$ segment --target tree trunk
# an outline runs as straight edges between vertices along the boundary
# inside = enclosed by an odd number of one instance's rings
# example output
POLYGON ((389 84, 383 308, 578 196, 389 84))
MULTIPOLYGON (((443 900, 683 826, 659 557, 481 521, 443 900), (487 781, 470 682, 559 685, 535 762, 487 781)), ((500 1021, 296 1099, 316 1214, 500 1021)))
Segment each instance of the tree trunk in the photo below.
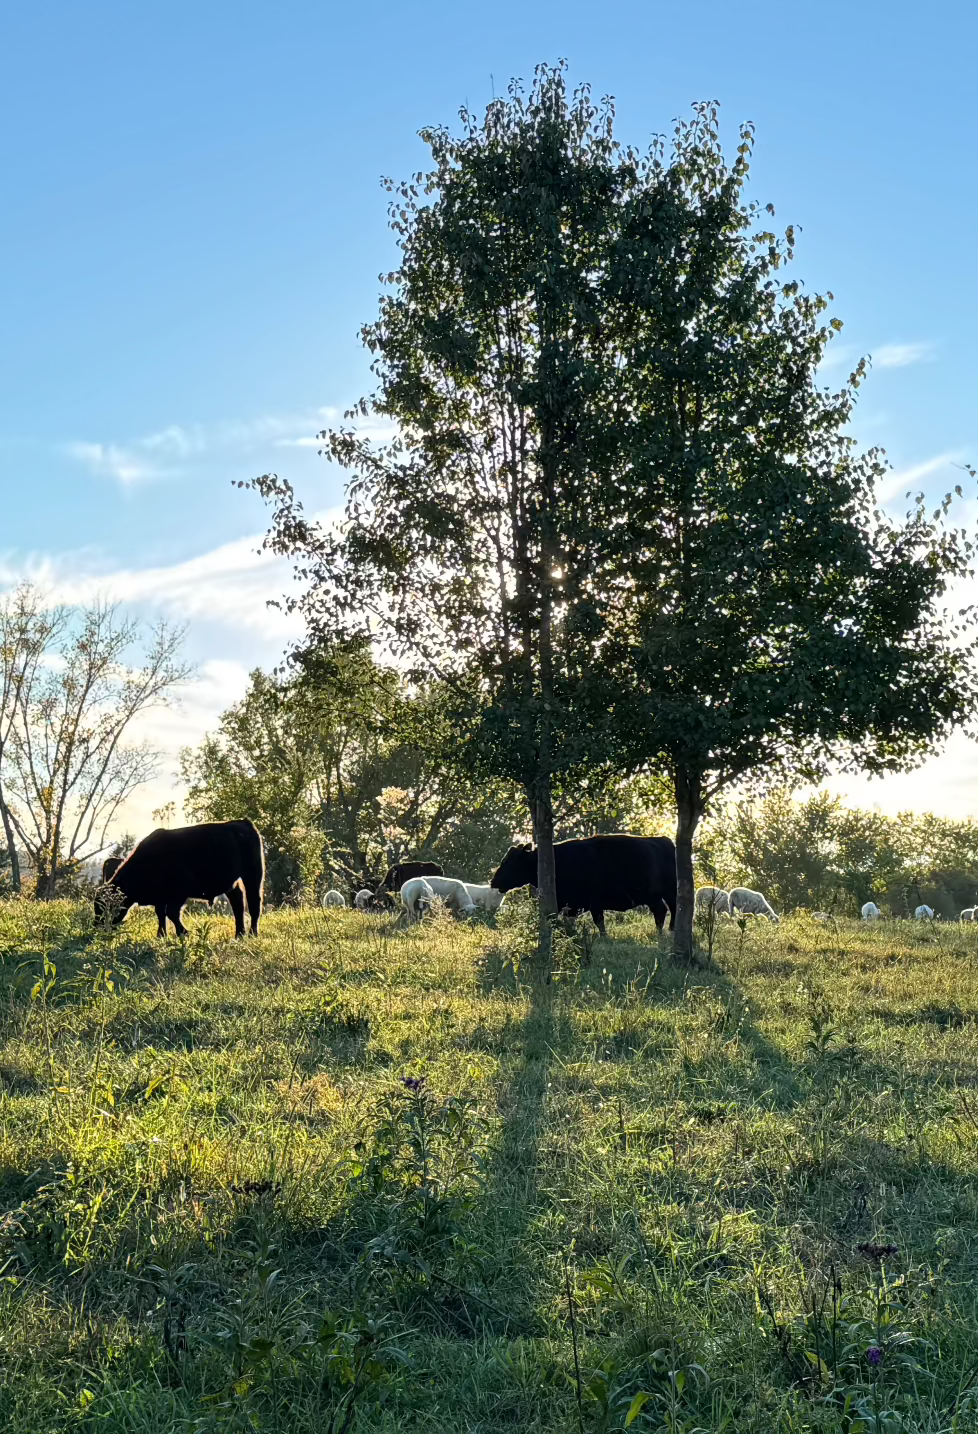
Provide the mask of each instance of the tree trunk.
POLYGON ((15 835, 6 802, 0 795, 0 815, 2 819, 4 834, 10 865, 10 872, 11 888, 14 894, 21 894, 21 876, 15 835))
POLYGON ((49 871, 39 870, 36 878, 35 895, 36 900, 51 900, 55 898, 57 881, 55 871, 49 871))
POLYGON ((537 879, 539 922, 539 956, 544 966, 549 967, 552 951, 553 924, 557 913, 555 856, 554 849, 554 820, 550 776, 548 772, 539 775, 529 796, 535 844, 537 852, 537 879))
POLYGON ((678 960, 690 961, 693 956, 694 879, 693 870, 693 841, 703 809, 700 777, 681 768, 676 768, 675 783, 677 810, 676 857, 677 865, 677 907, 673 940, 673 953, 678 960))

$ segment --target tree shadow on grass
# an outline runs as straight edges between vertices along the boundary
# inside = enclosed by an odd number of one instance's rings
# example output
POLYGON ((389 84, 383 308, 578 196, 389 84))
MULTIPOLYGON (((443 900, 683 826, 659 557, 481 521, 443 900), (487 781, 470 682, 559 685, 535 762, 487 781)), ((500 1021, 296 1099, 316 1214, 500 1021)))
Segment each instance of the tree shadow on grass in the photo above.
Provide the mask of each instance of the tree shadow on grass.
POLYGON ((716 1034, 734 1036, 751 1055, 757 1072, 742 1095, 781 1113, 803 1102, 809 1094, 799 1066, 780 1046, 766 1036, 753 1018, 742 984, 714 958, 702 952, 695 964, 675 963, 666 937, 654 945, 618 928, 615 936, 595 945, 590 966, 580 975, 580 989, 623 997, 630 992, 661 1011, 694 1013, 698 1002, 709 1009, 708 1019, 716 1034))
POLYGON ((525 1333, 541 1333, 538 1310, 540 1302, 539 1271, 546 1267, 548 1241, 543 1231, 548 1210, 540 1192, 546 1159, 547 1097, 555 1051, 567 1042, 567 1029, 555 1009, 554 989, 540 972, 531 973, 525 1016, 509 1053, 502 1056, 497 1104, 501 1125, 485 1181, 483 1218, 497 1264, 497 1297, 513 1315, 515 1326, 525 1333))

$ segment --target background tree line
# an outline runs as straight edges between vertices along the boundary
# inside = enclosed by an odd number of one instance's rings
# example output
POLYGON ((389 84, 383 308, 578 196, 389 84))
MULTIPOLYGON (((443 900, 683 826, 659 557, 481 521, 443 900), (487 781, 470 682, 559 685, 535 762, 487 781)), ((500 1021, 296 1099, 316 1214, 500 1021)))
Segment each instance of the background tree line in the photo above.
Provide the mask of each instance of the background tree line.
MULTIPOLYGON (((454 724, 452 691, 433 679, 414 681, 374 660, 366 644, 352 644, 341 649, 303 649, 285 673, 252 672, 245 696, 224 713, 215 733, 182 754, 186 814, 194 820, 222 820, 247 813, 265 835, 269 900, 311 899, 328 886, 352 887, 381 877, 389 865, 407 855, 437 858, 449 873, 480 880, 489 874, 514 838, 531 835, 524 794, 517 783, 475 772, 465 763, 464 736, 454 724)), ((644 776, 620 777, 605 769, 556 792, 555 821, 558 839, 612 830, 660 830, 668 796, 662 780, 644 776)))
MULTIPOLYGON (((439 860, 449 874, 486 879, 512 840, 529 834, 529 815, 518 783, 475 779, 451 759, 456 743, 450 723, 451 697, 431 682, 415 686, 362 651, 328 659, 310 652, 288 675, 253 672, 244 698, 224 712, 216 732, 182 755, 187 815, 196 820, 220 820, 248 812, 266 835, 269 900, 312 899, 329 886, 353 886, 376 877, 397 859, 415 855, 439 860)), ((895 816, 848 806, 823 790, 799 800, 787 789, 727 803, 701 824, 694 855, 697 882, 762 889, 778 910, 827 910, 853 917, 870 898, 894 916, 904 916, 923 900, 945 918, 978 901, 978 823, 912 813, 895 816)), ((674 819, 668 774, 616 777, 606 771, 556 794, 555 825, 557 840, 604 831, 670 833, 674 819)))
POLYGON ((923 901, 943 918, 956 918, 961 910, 978 902, 978 822, 905 812, 891 818, 878 811, 848 807, 824 791, 796 801, 788 791, 777 791, 760 800, 736 802, 713 814, 703 826, 697 848, 697 869, 700 880, 728 886, 741 883, 763 891, 779 911, 806 908, 855 917, 868 899, 893 916, 907 916, 923 901))

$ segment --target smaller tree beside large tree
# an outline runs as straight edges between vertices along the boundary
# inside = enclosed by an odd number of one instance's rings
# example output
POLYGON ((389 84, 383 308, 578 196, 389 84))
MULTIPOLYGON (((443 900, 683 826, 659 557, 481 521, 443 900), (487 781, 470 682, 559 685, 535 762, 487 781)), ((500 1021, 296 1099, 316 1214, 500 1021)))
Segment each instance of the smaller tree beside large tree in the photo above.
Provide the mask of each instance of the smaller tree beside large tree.
POLYGON ((700 818, 718 795, 746 778, 819 780, 834 764, 876 773, 912 766, 973 715, 978 697, 973 613, 946 601, 955 583, 971 573, 973 537, 949 524, 950 495, 931 512, 921 496, 902 522, 879 511, 876 486, 887 471, 880 451, 859 452, 849 427, 866 364, 860 363, 838 392, 819 383, 819 364, 840 321, 826 316, 828 301, 780 275, 794 257, 794 230, 776 236, 745 192, 753 136, 745 128, 733 162, 724 159, 714 106, 704 105, 676 129, 671 153, 656 145, 643 164, 643 184, 623 207, 621 249, 614 279, 621 303, 622 371, 630 393, 620 419, 620 440, 628 455, 629 512, 616 582, 618 612, 607 628, 606 667, 615 692, 614 738, 624 765, 664 762, 676 788, 679 897, 675 944, 683 956, 692 952, 693 843, 700 818))

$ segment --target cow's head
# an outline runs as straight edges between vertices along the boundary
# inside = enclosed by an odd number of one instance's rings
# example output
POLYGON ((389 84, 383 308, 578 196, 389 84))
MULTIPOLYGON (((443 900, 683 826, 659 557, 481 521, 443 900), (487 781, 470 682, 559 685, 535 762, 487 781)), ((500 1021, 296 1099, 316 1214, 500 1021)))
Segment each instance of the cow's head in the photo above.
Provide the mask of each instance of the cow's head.
POLYGON ((537 885, 537 853, 529 843, 510 847, 499 867, 492 877, 490 884, 494 889, 505 892, 527 885, 537 885))
POLYGON ((119 925, 134 902, 113 880, 100 885, 96 890, 94 898, 94 911, 96 926, 119 925))

